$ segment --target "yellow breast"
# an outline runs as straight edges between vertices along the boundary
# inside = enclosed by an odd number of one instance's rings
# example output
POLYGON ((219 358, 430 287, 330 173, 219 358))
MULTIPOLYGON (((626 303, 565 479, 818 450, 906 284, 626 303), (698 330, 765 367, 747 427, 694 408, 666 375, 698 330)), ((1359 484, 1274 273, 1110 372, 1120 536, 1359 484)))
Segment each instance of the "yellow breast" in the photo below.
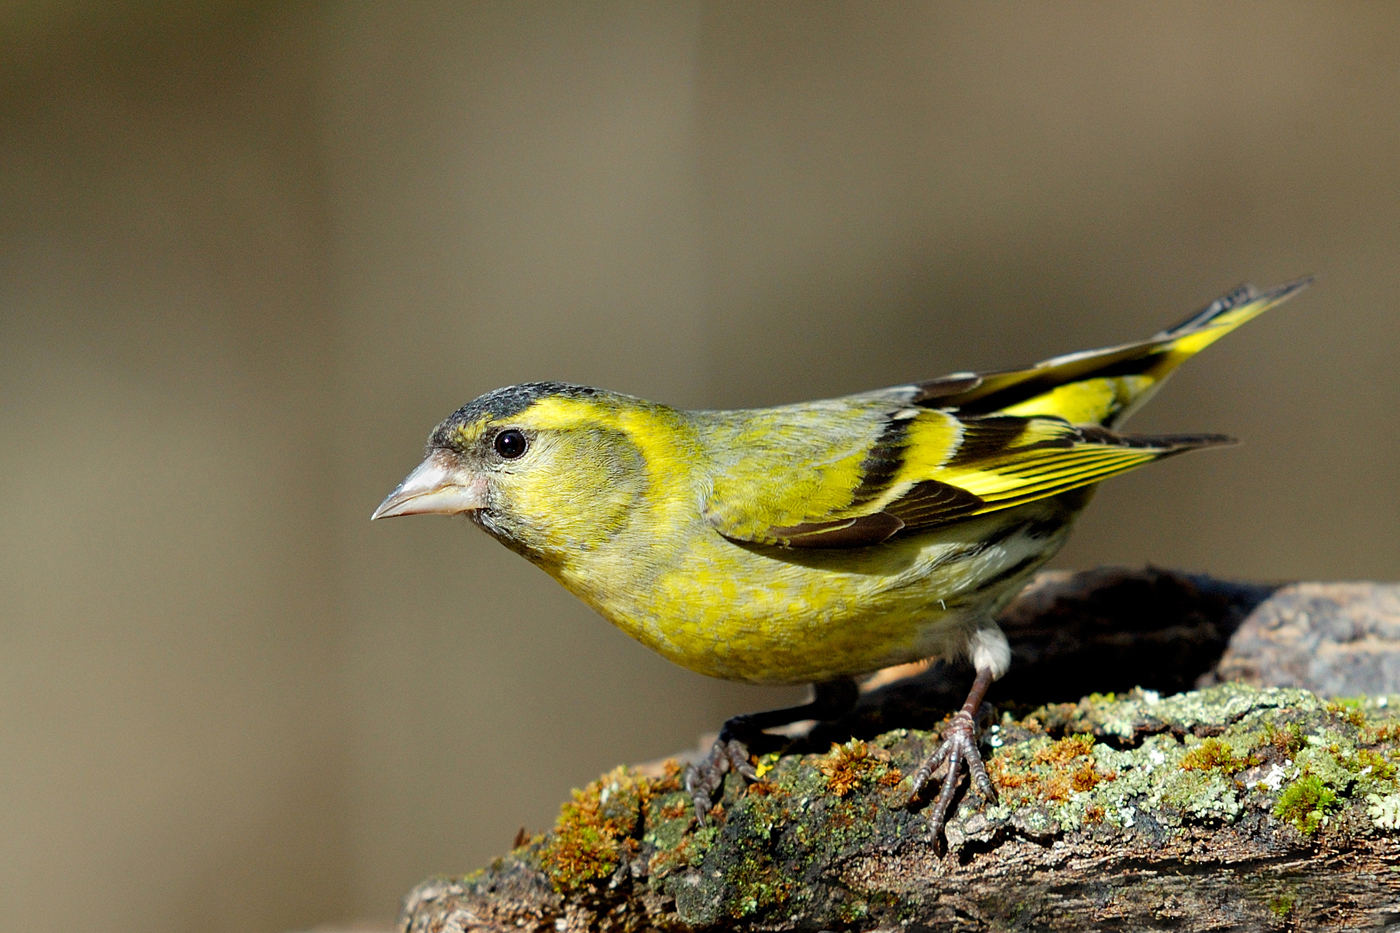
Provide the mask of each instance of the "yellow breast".
POLYGON ((856 550, 809 550, 735 544, 698 522, 671 544, 640 549, 620 540, 613 553, 600 552, 557 574, 561 582, 615 625, 679 665, 709 676, 756 683, 808 683, 867 673, 889 665, 955 653, 965 647, 968 630, 997 610, 1063 543, 1083 497, 1069 504, 1052 499, 957 524, 939 531, 856 550), (638 560, 638 553, 651 553, 653 560, 638 560))

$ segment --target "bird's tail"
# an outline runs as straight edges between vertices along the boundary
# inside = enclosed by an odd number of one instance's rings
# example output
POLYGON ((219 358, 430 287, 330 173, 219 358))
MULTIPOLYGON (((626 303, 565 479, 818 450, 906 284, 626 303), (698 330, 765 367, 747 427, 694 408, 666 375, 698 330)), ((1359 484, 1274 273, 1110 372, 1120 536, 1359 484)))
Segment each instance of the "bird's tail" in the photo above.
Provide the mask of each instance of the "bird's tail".
POLYGON ((1182 321, 1142 342, 1054 357, 1026 369, 981 375, 966 391, 941 393, 935 404, 971 414, 1047 415, 1061 417, 1075 424, 1097 424, 1114 428, 1148 400, 1179 365, 1229 332, 1305 288, 1313 279, 1309 277, 1262 292, 1244 284, 1182 321))

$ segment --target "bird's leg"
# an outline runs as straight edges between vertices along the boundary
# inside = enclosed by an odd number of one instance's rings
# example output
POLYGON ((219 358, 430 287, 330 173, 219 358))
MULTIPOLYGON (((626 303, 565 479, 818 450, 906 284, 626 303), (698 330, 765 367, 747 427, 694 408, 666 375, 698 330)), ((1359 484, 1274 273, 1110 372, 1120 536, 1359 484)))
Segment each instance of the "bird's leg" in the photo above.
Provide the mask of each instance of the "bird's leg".
POLYGON ((931 828, 935 838, 943 827, 957 787, 960 782, 960 770, 965 764, 972 783, 988 802, 996 802, 997 796, 977 746, 976 735, 976 718, 986 692, 994 677, 991 668, 982 667, 977 670, 976 677, 966 701, 945 730, 939 747, 928 757, 915 774, 910 801, 916 801, 938 767, 946 761, 947 770, 931 814, 931 828))
POLYGON ((855 707, 859 692, 855 682, 847 677, 837 680, 814 684, 814 695, 811 701, 802 705, 774 710, 736 716, 725 722, 716 741, 705 758, 687 768, 685 783, 687 791, 691 794, 700 823, 704 825, 714 793, 721 787, 725 772, 732 771, 748 781, 758 781, 759 777, 749 760, 748 742, 764 730, 808 719, 826 721, 840 717, 855 707))

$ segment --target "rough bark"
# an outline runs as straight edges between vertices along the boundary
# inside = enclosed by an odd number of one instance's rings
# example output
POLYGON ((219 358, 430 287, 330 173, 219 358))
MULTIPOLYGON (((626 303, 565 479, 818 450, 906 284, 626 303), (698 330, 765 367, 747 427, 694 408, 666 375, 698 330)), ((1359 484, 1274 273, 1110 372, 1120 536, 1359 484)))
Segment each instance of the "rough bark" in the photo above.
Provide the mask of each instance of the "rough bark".
POLYGON ((942 839, 933 838, 918 807, 909 808, 907 777, 935 744, 939 722, 960 702, 967 679, 944 667, 870 691, 848 719, 761 751, 765 782, 748 787, 731 775, 708 828, 698 826, 679 781, 679 766, 616 770, 573 795, 552 831, 536 836, 472 877, 428 881, 408 895, 400 921, 402 930, 880 929, 986 930, 1352 930, 1400 925, 1400 695, 1400 588, 1365 584, 1247 586, 1159 571, 1043 575, 1002 619, 1017 656, 983 743, 1001 799, 992 805, 964 793, 942 839), (1303 687, 1352 698, 1332 703, 1303 687))

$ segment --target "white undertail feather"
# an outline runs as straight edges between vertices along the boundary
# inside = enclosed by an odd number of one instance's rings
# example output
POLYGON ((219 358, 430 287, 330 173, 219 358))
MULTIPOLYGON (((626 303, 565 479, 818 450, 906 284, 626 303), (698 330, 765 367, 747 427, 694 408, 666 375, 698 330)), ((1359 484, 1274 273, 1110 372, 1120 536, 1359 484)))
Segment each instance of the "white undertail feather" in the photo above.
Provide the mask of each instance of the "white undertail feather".
POLYGON ((973 632, 969 640, 968 653, 975 669, 980 672, 986 670, 990 671, 994 680, 1001 678, 1009 668, 1011 657, 1009 644, 1005 636, 995 622, 989 619, 986 625, 973 632))

